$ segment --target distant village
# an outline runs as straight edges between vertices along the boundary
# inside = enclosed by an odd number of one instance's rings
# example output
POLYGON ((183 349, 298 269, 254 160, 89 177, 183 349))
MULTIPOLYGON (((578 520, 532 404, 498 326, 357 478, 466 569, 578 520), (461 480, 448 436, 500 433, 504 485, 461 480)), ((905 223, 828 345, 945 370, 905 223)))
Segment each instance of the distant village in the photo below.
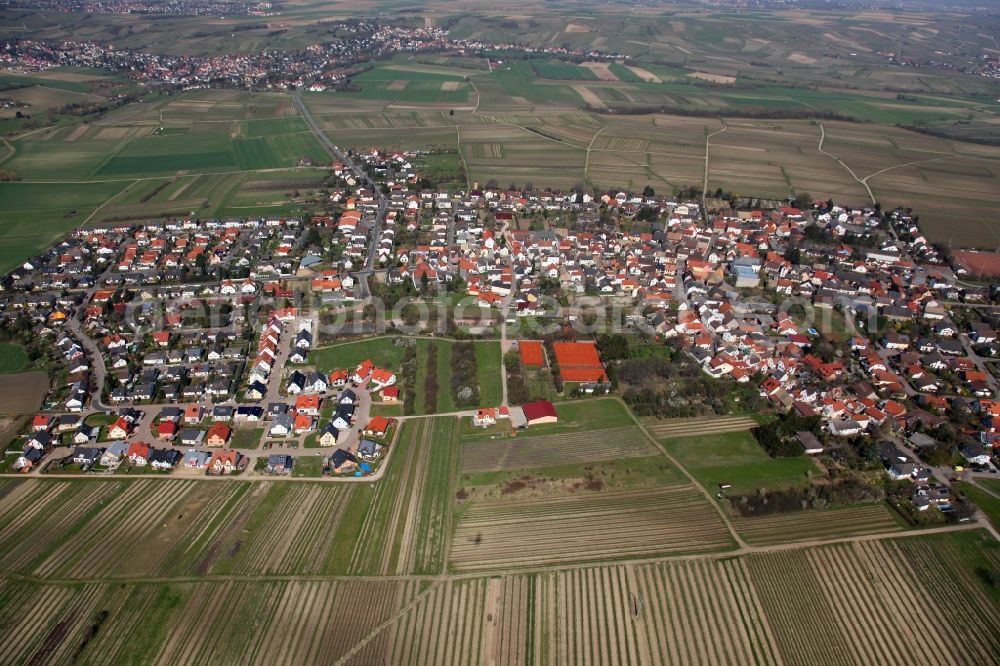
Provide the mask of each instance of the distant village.
POLYGON ((582 57, 600 60, 628 60, 629 56, 592 49, 574 50, 559 46, 535 47, 473 39, 464 40, 449 38, 447 30, 439 27, 410 27, 386 25, 358 20, 333 23, 324 26, 338 38, 294 51, 267 50, 249 54, 219 54, 205 57, 155 54, 88 41, 49 42, 44 40, 11 38, 0 42, 0 68, 26 73, 67 66, 102 69, 123 74, 142 84, 181 88, 204 87, 233 87, 257 89, 306 89, 320 91, 340 85, 367 62, 403 52, 451 52, 461 55, 483 52, 582 57))

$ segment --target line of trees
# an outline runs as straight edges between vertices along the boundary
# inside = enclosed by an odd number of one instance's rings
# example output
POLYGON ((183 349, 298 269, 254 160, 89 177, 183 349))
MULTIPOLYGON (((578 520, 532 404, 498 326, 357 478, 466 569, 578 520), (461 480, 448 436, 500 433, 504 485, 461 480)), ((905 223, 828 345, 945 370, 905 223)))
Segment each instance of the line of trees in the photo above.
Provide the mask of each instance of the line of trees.
POLYGON ((511 350, 505 354, 503 360, 507 376, 508 401, 513 404, 523 404, 529 401, 529 392, 525 380, 519 353, 517 350, 511 350))
MULTIPOLYGON (((416 345, 412 344, 407 347, 400 365, 400 377, 405 388, 403 392, 403 407, 405 415, 411 415, 415 414, 415 390, 417 366, 416 351, 416 345)), ((415 343, 415 340, 409 340, 415 343)))
POLYGON ((437 345, 432 343, 428 346, 426 362, 426 375, 424 383, 425 401, 425 413, 433 413, 437 411, 438 390, 437 371, 437 345))
POLYGON ((456 406, 479 405, 480 391, 478 384, 478 368, 475 348, 475 344, 470 341, 461 341, 453 344, 452 351, 451 383, 451 389, 456 406))
POLYGON ((729 500, 731 508, 742 517, 762 516, 816 508, 823 508, 833 505, 841 506, 872 503, 882 501, 885 497, 884 489, 856 477, 850 477, 831 483, 812 484, 804 488, 792 488, 774 491, 769 491, 763 488, 752 494, 731 496, 729 500))

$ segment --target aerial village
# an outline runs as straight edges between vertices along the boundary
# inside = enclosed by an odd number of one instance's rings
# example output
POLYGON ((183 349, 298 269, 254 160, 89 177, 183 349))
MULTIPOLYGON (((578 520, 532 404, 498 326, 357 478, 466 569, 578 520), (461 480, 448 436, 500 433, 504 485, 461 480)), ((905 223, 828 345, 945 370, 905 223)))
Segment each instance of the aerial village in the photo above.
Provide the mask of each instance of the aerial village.
MULTIPOLYGON (((315 350, 374 335, 395 335, 410 322, 424 334, 497 338, 523 369, 550 367, 561 398, 616 391, 635 407, 637 379, 617 376, 618 361, 600 353, 602 331, 580 334, 578 324, 601 322, 622 335, 667 348, 707 380, 740 391, 801 430, 784 433, 803 453, 841 459, 847 449, 866 450, 890 479, 913 481, 915 510, 950 502, 945 480, 958 473, 995 473, 995 445, 1000 444, 1000 404, 994 367, 998 346, 990 286, 972 281, 967 268, 929 245, 910 212, 838 205, 834 202, 717 201, 706 216, 700 200, 645 193, 521 190, 493 185, 458 192, 420 188, 420 154, 371 151, 355 157, 384 186, 380 193, 340 163, 329 167, 336 183, 323 210, 306 219, 187 219, 82 229, 4 277, 0 294, 5 329, 47 341, 53 380, 44 406, 9 447, 6 472, 114 474, 122 466, 166 473, 289 475, 302 458, 321 458, 324 479, 379 475, 414 387, 393 368, 363 358, 326 367, 316 361, 315 350), (374 299, 447 303, 443 321, 411 322, 372 314, 374 299), (400 405, 395 417, 381 415, 382 405, 400 405)), ((551 400, 506 400, 479 405, 460 413, 475 427, 498 427, 506 437, 559 417, 551 400)))

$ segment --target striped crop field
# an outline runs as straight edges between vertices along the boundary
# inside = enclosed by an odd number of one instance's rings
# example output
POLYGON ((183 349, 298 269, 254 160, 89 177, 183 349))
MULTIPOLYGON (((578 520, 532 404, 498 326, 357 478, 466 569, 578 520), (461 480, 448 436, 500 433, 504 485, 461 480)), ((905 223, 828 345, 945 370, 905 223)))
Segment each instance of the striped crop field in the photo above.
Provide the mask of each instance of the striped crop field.
POLYGON ((991 664, 1000 661, 1000 593, 983 572, 1000 571, 1000 545, 982 529, 742 554, 606 565, 534 573, 432 578, 283 580, 242 576, 231 579, 128 582, 40 582, 0 577, 0 664, 156 664, 175 666, 210 664, 443 664, 711 665, 856 666, 871 664, 991 664))
POLYGON ((338 561, 332 562, 333 570, 345 572, 350 575, 373 575, 394 573, 401 552, 399 544, 404 535, 411 504, 420 501, 420 496, 424 489, 420 480, 425 471, 426 463, 420 461, 420 445, 425 428, 429 429, 429 419, 422 419, 417 422, 405 423, 397 440, 393 461, 380 482, 357 489, 360 503, 350 508, 356 520, 360 517, 356 531, 338 538, 343 540, 338 561))
POLYGON ((471 503, 459 516, 452 541, 450 565, 461 571, 483 571, 500 568, 521 567, 669 554, 720 551, 732 546, 732 538, 724 522, 702 493, 691 485, 632 491, 604 491, 586 495, 539 499, 502 499, 471 503))
POLYGON ((780 663, 774 641, 741 560, 686 562, 653 565, 592 568, 539 576, 536 596, 539 633, 548 639, 539 643, 538 655, 545 663, 630 664, 751 664, 780 663))
POLYGON ((773 636, 742 560, 731 559, 721 561, 668 563, 636 567, 629 572, 634 585, 633 595, 628 601, 636 619, 636 631, 640 663, 662 664, 691 663, 720 664, 757 664, 780 663, 773 636))
POLYGON ((477 472, 532 468, 574 463, 594 462, 626 458, 651 456, 659 453, 638 427, 629 426, 620 428, 582 432, 575 432, 536 437, 517 438, 465 444, 462 448, 461 472, 477 472))
POLYGON ((385 630, 385 649, 381 658, 353 659, 350 664, 433 664, 437 666, 461 665, 476 666, 484 663, 481 656, 484 627, 488 622, 483 610, 486 600, 487 581, 479 579, 464 581, 448 581, 436 584, 385 630))
POLYGON ((232 570, 237 573, 255 574, 282 573, 320 573, 325 559, 332 545, 338 523, 347 505, 345 498, 350 490, 343 485, 317 484, 274 484, 269 493, 282 494, 271 510, 252 526, 233 559, 232 570))
MULTIPOLYGON (((909 664, 927 662, 957 664, 996 663, 1000 656, 1000 618, 995 594, 992 600, 985 595, 982 583, 957 552, 952 562, 941 554, 960 547, 955 541, 946 542, 943 549, 932 540, 905 538, 894 541, 841 544, 752 556, 748 559, 751 575, 774 633, 784 664, 909 664)), ((995 544, 990 550, 994 568, 1000 564, 1000 552, 995 544)))
POLYGON ((502 144, 497 143, 477 142, 474 142, 465 144, 466 157, 482 159, 500 159, 504 156, 502 144))
POLYGON ((658 439, 664 439, 715 434, 748 430, 757 426, 757 422, 750 417, 732 416, 714 416, 712 417, 702 417, 671 419, 662 420, 658 419, 650 419, 644 420, 644 424, 651 434, 658 439))
POLYGON ((166 480, 140 480, 125 484, 124 490, 112 498, 102 502, 103 506, 79 529, 63 540, 60 545, 35 567, 33 573, 39 576, 76 578, 115 573, 123 563, 130 561, 133 555, 164 521, 172 508, 194 489, 199 481, 166 480))
POLYGON ((899 531, 903 529, 883 503, 863 506, 828 510, 807 510, 760 517, 732 519, 735 530, 748 542, 755 545, 766 545, 824 538, 834 538, 899 531))
POLYGON ((411 501, 410 506, 414 520, 408 522, 404 537, 404 544, 412 544, 411 557, 400 557, 400 570, 420 574, 435 574, 443 572, 445 568, 446 549, 451 529, 451 514, 452 488, 458 462, 458 445, 456 441, 457 418, 435 418, 423 428, 419 441, 421 457, 424 461, 423 472, 416 483, 423 488, 418 501, 411 501))
POLYGON ((20 512, 15 506, 5 513, 0 524, 0 569, 28 572, 55 549, 81 531, 83 526, 109 502, 122 492, 127 484, 113 481, 78 482, 74 481, 54 482, 30 480, 14 492, 26 494, 20 501, 20 512))
POLYGON ((646 152, 650 140, 636 137, 614 136, 602 135, 595 140, 592 148, 602 150, 606 150, 622 152, 646 152))
POLYGON ((103 480, 31 480, 18 484, 0 499, 0 570, 18 571, 45 578, 89 579, 96 577, 135 578, 155 575, 250 574, 324 574, 336 537, 337 531, 355 487, 340 484, 236 483, 211 483, 195 480, 167 479, 103 480))

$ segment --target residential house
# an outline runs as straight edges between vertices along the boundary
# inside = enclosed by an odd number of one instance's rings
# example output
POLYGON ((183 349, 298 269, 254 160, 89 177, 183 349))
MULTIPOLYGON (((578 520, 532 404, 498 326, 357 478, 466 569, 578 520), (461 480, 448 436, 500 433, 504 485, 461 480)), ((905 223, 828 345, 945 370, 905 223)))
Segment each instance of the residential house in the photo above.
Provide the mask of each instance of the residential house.
POLYGON ((243 456, 236 449, 223 449, 213 453, 207 465, 208 473, 219 475, 230 474, 239 470, 244 462, 243 456))
POLYGON ((267 463, 264 470, 271 474, 286 474, 291 472, 294 462, 293 456, 278 454, 273 454, 268 456, 267 463))
POLYGON ((352 471, 357 467, 357 458, 348 451, 341 449, 336 449, 329 459, 329 466, 335 473, 344 473, 352 471))
POLYGON ((289 414, 281 414, 272 421, 268 433, 270 437, 287 437, 292 433, 294 426, 294 420, 289 414))
POLYGON ((174 449, 165 448, 163 449, 153 449, 149 457, 149 464, 152 469, 160 471, 164 471, 172 469, 176 466, 182 457, 180 452, 174 449))
POLYGON ((221 423, 216 423, 211 426, 207 432, 206 444, 211 447, 223 447, 227 445, 233 432, 230 427, 221 423))

